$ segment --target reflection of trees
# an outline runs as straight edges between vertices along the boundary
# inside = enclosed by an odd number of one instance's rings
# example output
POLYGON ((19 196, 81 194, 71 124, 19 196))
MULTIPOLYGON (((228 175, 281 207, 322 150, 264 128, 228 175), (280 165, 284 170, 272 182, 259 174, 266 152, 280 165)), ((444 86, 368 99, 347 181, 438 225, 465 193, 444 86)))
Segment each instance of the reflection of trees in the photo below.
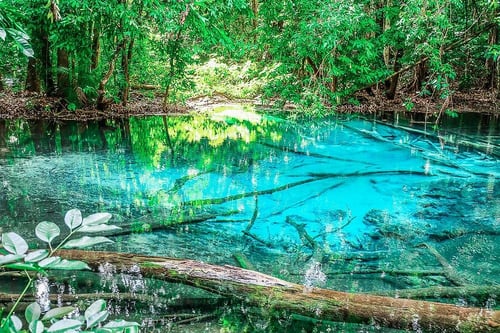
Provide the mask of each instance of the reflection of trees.
POLYGON ((17 160, 8 173, 14 187, 8 194, 10 218, 24 221, 32 220, 31 216, 41 214, 40 218, 58 220, 61 213, 74 206, 88 211, 107 210, 124 219, 167 220, 191 216, 200 209, 194 207, 182 208, 171 206, 182 201, 176 192, 183 191, 185 183, 197 176, 224 169, 223 164, 230 162, 229 173, 244 172, 255 160, 265 157, 264 148, 255 146, 256 138, 277 137, 279 130, 275 127, 273 132, 268 131, 269 122, 255 123, 247 121, 214 121, 206 116, 190 117, 169 117, 133 118, 129 120, 111 120, 99 122, 71 122, 57 123, 42 121, 2 121, 1 137, 4 143, 9 136, 15 137, 18 142, 10 145, 10 156, 33 156, 32 162, 17 160), (150 189, 148 183, 165 182, 165 190, 150 189), (49 165, 42 163, 45 154, 54 154, 49 165), (172 173, 161 173, 162 168, 172 168, 172 173), (28 208, 38 206, 36 214, 28 208), (104 162, 111 155, 113 163, 104 162), (23 182, 24 178, 31 178, 32 182, 23 182))
POLYGON ((250 165, 252 160, 260 160, 263 156, 263 149, 256 146, 257 141, 280 137, 278 124, 268 121, 252 122, 245 120, 215 121, 206 115, 193 115, 188 117, 170 117, 141 119, 137 118, 131 119, 131 134, 133 153, 138 160, 142 161, 143 165, 155 168, 187 164, 200 170, 214 169, 222 161, 236 165, 244 164, 250 165), (165 158, 168 154, 172 158, 165 158), (168 162, 171 165, 163 165, 168 162))

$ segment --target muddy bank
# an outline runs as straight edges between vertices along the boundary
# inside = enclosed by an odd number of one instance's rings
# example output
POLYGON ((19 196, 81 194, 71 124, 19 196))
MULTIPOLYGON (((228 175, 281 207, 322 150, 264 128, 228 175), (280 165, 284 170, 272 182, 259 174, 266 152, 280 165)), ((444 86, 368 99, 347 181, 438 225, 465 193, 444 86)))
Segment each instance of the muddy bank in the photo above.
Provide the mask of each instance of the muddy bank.
MULTIPOLYGON (((263 105, 257 100, 232 100, 225 95, 201 96, 189 100, 183 105, 170 105, 165 109, 161 102, 161 98, 151 98, 135 93, 126 107, 120 104, 110 104, 106 110, 98 110, 91 106, 75 110, 68 110, 66 102, 60 98, 48 97, 42 95, 21 93, 17 94, 9 93, 0 93, 0 119, 14 119, 18 118, 29 119, 76 120, 92 120, 126 118, 134 116, 172 115, 185 114, 191 111, 207 109, 220 104, 229 103, 255 104, 256 106, 272 108, 272 105, 263 105)), ((416 96, 396 96, 394 100, 389 100, 379 95, 370 95, 366 93, 356 95, 357 104, 344 104, 336 107, 335 112, 340 113, 368 113, 391 112, 395 111, 404 112, 421 113, 436 117, 445 111, 442 105, 442 100, 435 100, 416 96)), ((476 112, 492 114, 500 114, 500 101, 494 92, 479 91, 468 93, 456 93, 447 108, 457 113, 466 112, 476 112)), ((287 109, 293 110, 295 106, 288 106, 287 109)))

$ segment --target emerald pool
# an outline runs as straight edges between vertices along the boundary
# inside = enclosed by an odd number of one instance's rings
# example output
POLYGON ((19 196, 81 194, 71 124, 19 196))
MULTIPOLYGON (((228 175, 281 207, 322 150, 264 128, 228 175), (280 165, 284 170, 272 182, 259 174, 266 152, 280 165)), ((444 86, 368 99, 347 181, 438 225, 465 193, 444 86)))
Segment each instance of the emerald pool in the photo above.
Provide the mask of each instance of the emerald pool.
MULTIPOLYGON (((94 122, 71 122, 57 123, 21 120, 0 120, 0 228, 2 232, 15 231, 35 243, 34 228, 39 221, 52 221, 62 226, 65 212, 76 207, 86 215, 98 212, 110 212, 113 224, 130 226, 131 232, 110 236, 114 243, 96 249, 197 260, 220 265, 247 265, 253 270, 305 285, 358 293, 373 293, 401 297, 415 294, 424 299, 456 304, 498 309, 500 274, 500 124, 498 116, 464 114, 447 120, 437 128, 430 124, 411 124, 402 116, 389 114, 384 120, 361 117, 328 118, 316 121, 292 120, 228 106, 216 112, 184 116, 135 118, 94 122), (470 291, 455 295, 438 294, 438 288, 464 286, 470 291)), ((76 272, 62 282, 49 282, 53 294, 104 293, 140 294, 148 297, 145 302, 125 301, 116 305, 116 313, 141 321, 146 331, 199 332, 277 331, 294 332, 291 318, 280 322, 266 315, 265 309, 245 309, 193 288, 144 279, 136 275, 102 273, 99 278, 76 272), (186 312, 200 319, 179 324, 186 312)), ((338 332, 384 332, 375 325, 348 327, 339 323, 338 332)), ((18 289, 16 282, 2 278, 0 293, 18 289)), ((328 330, 317 326, 316 332, 328 330)))

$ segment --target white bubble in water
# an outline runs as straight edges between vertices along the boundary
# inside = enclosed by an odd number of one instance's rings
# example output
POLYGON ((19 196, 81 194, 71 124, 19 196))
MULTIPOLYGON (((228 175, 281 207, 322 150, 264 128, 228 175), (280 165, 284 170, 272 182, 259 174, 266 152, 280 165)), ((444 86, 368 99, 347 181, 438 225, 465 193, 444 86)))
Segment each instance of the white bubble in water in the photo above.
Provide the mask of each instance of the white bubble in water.
POLYGON ((36 281, 35 286, 36 294, 35 292, 37 302, 40 306, 42 312, 48 311, 50 308, 50 301, 49 296, 50 292, 49 287, 49 282, 47 277, 41 277, 36 281))
POLYGON ((310 289, 315 286, 319 286, 324 284, 325 283, 327 278, 326 276, 327 275, 322 272, 320 263, 314 260, 312 260, 308 266, 308 268, 305 273, 305 279, 304 284, 306 288, 306 289, 310 289))

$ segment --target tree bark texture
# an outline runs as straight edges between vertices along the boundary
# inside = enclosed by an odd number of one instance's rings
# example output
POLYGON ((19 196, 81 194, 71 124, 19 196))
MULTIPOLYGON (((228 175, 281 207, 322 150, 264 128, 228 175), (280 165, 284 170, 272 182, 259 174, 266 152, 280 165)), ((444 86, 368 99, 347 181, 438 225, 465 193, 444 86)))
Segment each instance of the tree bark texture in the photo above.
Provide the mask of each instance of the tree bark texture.
MULTIPOLYGON (((486 89, 499 89, 499 84, 498 59, 494 59, 493 57, 489 57, 486 61, 487 79, 485 86, 486 89)), ((499 43, 499 30, 498 25, 494 25, 489 32, 488 41, 491 47, 499 43)))
POLYGON ((102 111, 106 109, 109 103, 106 99, 106 90, 105 86, 111 77, 115 69, 115 64, 118 57, 125 45, 126 40, 122 40, 117 46, 113 57, 109 63, 108 71, 104 75, 100 82, 98 90, 97 105, 97 109, 102 111))
POLYGON ((69 73, 69 57, 67 51, 63 49, 57 49, 57 88, 56 95, 59 97, 67 97, 70 88, 69 73))
POLYGON ((186 284, 224 296, 239 300, 250 305, 265 308, 276 315, 295 314, 332 321, 373 324, 400 329, 420 329, 426 332, 500 332, 500 311, 496 311, 479 308, 470 308, 434 302, 421 301, 364 294, 356 294, 303 286, 257 272, 231 266, 217 266, 196 261, 111 252, 71 250, 59 250, 58 255, 68 259, 82 260, 88 263, 92 270, 98 272, 101 265, 105 263, 113 264, 124 271, 129 271, 132 266, 140 266, 142 276, 166 281, 186 284))
POLYGON ((42 43, 41 54, 42 74, 43 82, 45 86, 45 92, 47 96, 53 96, 56 91, 56 86, 54 81, 53 72, 51 48, 52 48, 51 43, 49 39, 48 31, 44 28, 42 28, 41 36, 42 43))
POLYGON ((25 86, 25 90, 29 92, 34 92, 39 93, 41 89, 41 87, 36 65, 37 61, 36 58, 32 57, 28 59, 27 70, 26 82, 25 86))

